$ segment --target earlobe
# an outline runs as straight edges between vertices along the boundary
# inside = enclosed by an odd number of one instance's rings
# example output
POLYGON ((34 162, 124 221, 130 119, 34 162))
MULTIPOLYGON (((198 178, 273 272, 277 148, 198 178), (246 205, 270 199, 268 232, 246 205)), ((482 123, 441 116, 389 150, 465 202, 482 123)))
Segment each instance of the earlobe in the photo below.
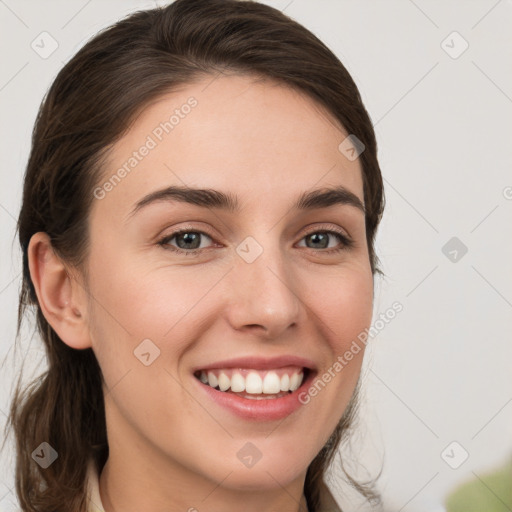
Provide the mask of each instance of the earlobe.
POLYGON ((53 250, 49 236, 43 232, 39 232, 32 235, 28 248, 28 257, 30 274, 42 312, 50 325, 62 341, 72 348, 82 349, 91 347, 88 325, 84 313, 86 311, 85 294, 82 287, 75 278, 71 277, 64 263, 53 250))

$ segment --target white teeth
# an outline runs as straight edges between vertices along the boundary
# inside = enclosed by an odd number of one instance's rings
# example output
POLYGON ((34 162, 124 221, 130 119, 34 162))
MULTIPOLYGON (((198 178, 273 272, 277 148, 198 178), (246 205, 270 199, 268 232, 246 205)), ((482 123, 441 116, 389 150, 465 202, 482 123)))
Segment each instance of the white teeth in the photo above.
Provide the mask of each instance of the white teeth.
POLYGON ((236 372, 232 375, 231 382, 231 391, 236 392, 241 392, 245 391, 245 379, 240 373, 236 372))
POLYGON ((218 384, 221 391, 225 391, 229 389, 231 384, 229 377, 223 372, 222 371, 219 375, 218 380, 218 384))
POLYGON ((218 387, 223 392, 230 390, 236 393, 246 392, 248 394, 258 395, 265 394, 272 395, 288 391, 294 391, 299 388, 303 380, 303 372, 297 373, 293 373, 291 376, 284 372, 281 379, 275 371, 268 371, 263 379, 257 371, 251 369, 245 378, 239 371, 232 372, 231 379, 225 371, 221 371, 218 375, 211 371, 201 371, 199 378, 201 382, 214 388, 218 387))
POLYGON ((263 389, 262 387, 263 385, 262 380, 260 376, 257 372, 251 371, 247 376, 245 382, 245 391, 250 394, 261 394, 263 389))
POLYGON ((280 385, 280 380, 278 376, 275 372, 268 372, 265 377, 263 381, 262 389, 263 393, 271 394, 275 394, 281 392, 280 385))
POLYGON ((302 381, 302 378, 299 378, 299 375, 295 373, 294 373, 291 378, 290 381, 290 389, 291 391, 295 391, 300 385, 302 381))
POLYGON ((290 379, 288 374, 284 374, 281 378, 280 383, 280 390, 283 391, 288 391, 289 389, 290 379))
POLYGON ((217 378, 213 372, 208 372, 208 384, 212 387, 217 387, 218 383, 218 379, 217 378))

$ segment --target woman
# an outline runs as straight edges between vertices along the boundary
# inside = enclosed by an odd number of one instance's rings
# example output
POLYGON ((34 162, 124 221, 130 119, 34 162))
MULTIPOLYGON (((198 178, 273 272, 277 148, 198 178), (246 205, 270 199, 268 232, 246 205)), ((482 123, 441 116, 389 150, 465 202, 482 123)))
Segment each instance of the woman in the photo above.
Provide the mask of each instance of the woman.
MULTIPOLYGON (((385 202, 373 127, 352 78, 334 54, 310 32, 274 8, 254 2, 230 0, 178 0, 166 7, 137 12, 98 34, 61 70, 44 100, 34 130, 18 226, 24 261, 19 324, 27 305, 33 305, 48 357, 48 372, 24 392, 18 387, 9 418, 17 440, 16 490, 23 511, 242 510, 320 511, 340 510, 324 481, 325 473, 354 420, 364 348, 361 337, 372 321, 373 277, 379 270, 373 243, 385 202)), ((372 485, 347 478, 369 501, 380 501, 372 485)))

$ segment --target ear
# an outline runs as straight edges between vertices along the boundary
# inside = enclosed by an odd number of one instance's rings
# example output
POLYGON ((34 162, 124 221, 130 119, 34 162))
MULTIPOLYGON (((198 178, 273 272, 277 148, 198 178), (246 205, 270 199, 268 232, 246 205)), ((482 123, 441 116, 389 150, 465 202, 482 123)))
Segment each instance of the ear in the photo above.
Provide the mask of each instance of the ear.
POLYGON ((28 258, 30 274, 42 312, 50 325, 62 341, 73 349, 84 349, 92 346, 86 317, 87 305, 87 294, 84 288, 75 277, 71 277, 65 265, 53 250, 49 236, 43 232, 37 232, 31 238, 28 248, 28 258))

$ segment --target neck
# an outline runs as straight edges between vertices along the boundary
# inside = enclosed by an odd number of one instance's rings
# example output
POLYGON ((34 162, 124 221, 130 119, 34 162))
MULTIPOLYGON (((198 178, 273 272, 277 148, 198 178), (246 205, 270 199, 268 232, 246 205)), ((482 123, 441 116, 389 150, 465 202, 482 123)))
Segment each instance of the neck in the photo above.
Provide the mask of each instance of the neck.
POLYGON ((273 478, 269 477, 268 482, 269 486, 265 488, 241 490, 230 484, 231 471, 220 481, 216 482, 193 475, 183 468, 179 472, 171 471, 163 473, 155 467, 142 467, 136 464, 117 463, 109 457, 101 473, 99 480, 99 491, 105 512, 164 512, 182 511, 193 512, 212 512, 222 510, 222 512, 262 512, 309 512, 303 491, 304 479, 295 481, 283 487, 273 478))

